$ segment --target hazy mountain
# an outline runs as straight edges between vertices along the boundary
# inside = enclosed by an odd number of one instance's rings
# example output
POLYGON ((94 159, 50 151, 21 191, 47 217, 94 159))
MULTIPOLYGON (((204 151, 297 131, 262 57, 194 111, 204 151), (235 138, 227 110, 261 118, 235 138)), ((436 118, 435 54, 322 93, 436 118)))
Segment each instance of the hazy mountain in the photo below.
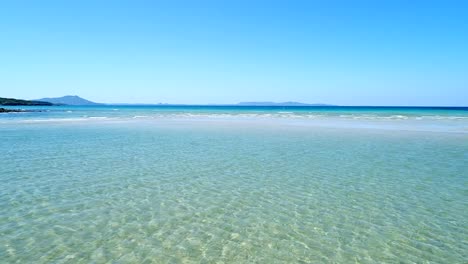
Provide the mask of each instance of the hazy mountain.
POLYGON ((38 100, 48 102, 55 104, 74 105, 99 105, 99 103, 97 103, 87 100, 75 95, 76 96, 72 96, 68 95, 70 96, 66 96, 55 98, 43 98, 38 100))
POLYGON ((26 106, 30 105, 31 106, 49 105, 52 105, 52 103, 46 101, 34 100, 34 101, 18 99, 8 98, 1 98, 0 96, 0 105, 11 106, 18 106, 22 105, 26 106))
POLYGON ((296 102, 241 102, 236 105, 245 106, 329 106, 331 105, 323 104, 311 104, 296 102))

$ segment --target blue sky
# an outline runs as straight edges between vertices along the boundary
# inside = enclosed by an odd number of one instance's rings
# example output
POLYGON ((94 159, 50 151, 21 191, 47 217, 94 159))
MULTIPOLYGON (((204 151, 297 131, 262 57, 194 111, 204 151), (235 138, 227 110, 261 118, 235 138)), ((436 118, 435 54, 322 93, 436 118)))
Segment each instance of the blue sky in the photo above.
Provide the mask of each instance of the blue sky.
POLYGON ((462 1, 252 1, 110 1, 2 1, 0 8, 0 96, 30 99, 76 94, 95 101, 111 103, 187 103, 191 104, 234 103, 241 101, 293 101, 353 105, 468 105, 468 1, 462 1))

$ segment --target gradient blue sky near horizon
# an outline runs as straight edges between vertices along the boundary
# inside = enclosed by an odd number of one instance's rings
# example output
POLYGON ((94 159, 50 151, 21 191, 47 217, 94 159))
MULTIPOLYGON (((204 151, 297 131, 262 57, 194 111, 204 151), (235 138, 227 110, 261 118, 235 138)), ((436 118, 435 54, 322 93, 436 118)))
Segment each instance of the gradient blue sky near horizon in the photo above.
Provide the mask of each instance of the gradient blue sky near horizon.
POLYGON ((91 100, 106 103, 182 103, 191 104, 234 103, 242 101, 293 101, 347 105, 427 105, 468 106, 468 1, 243 1, 3 1, 0 6, 0 96, 29 99, 76 94, 91 100))

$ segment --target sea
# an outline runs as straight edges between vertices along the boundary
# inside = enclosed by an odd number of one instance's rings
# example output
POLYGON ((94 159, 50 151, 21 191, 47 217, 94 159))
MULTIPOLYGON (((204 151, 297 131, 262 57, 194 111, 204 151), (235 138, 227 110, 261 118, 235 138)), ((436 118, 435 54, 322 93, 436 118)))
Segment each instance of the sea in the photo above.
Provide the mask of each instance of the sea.
POLYGON ((104 105, 89 106, 9 107, 35 111, 0 114, 0 263, 452 263, 468 263, 468 107, 330 107, 181 106, 161 105, 152 106, 104 105))

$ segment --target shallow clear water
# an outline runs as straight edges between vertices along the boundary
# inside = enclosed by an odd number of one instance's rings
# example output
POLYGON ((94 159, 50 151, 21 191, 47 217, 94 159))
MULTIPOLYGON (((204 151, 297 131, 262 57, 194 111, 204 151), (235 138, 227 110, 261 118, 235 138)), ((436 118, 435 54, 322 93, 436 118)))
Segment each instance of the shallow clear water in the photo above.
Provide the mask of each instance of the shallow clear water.
MULTIPOLYGON (((440 127, 433 131, 411 131, 411 123, 384 123, 394 129, 378 129, 380 123, 373 123, 372 127, 362 126, 362 120, 348 121, 337 126, 323 126, 285 117, 279 119, 242 117, 233 118, 208 116, 203 118, 190 118, 187 112, 185 117, 133 118, 83 120, 78 118, 69 123, 56 116, 45 122, 23 122, 32 118, 4 116, 0 125, 0 263, 108 263, 354 263, 466 263, 468 258, 468 134, 463 129, 465 124, 457 125, 459 132, 451 131, 452 126, 432 120, 431 127, 440 127)), ((41 113, 33 113, 35 120, 42 118, 41 113)))

